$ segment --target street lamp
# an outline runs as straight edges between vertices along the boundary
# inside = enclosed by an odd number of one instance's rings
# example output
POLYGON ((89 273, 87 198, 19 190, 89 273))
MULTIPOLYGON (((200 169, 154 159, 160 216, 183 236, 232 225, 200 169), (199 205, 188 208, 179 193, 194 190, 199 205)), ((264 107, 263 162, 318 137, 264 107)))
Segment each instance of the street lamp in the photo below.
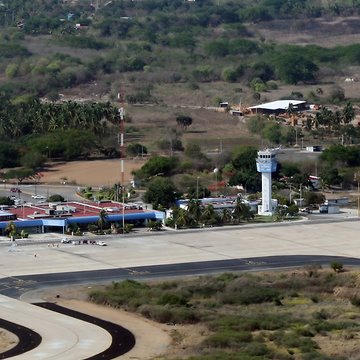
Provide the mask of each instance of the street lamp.
POLYGON ((216 177, 216 182, 215 187, 216 191, 216 195, 218 198, 218 175, 219 169, 217 168, 216 167, 213 171, 216 177))

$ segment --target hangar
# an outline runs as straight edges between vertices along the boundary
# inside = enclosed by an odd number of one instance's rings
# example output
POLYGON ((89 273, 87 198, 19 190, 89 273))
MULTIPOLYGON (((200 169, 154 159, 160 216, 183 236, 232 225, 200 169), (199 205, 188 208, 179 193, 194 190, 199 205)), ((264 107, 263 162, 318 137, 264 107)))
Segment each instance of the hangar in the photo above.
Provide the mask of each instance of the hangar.
POLYGON ((270 102, 259 105, 254 106, 247 108, 254 114, 274 114, 276 115, 287 112, 290 107, 292 107, 293 111, 303 111, 307 109, 307 103, 306 101, 294 100, 278 100, 276 101, 270 102))

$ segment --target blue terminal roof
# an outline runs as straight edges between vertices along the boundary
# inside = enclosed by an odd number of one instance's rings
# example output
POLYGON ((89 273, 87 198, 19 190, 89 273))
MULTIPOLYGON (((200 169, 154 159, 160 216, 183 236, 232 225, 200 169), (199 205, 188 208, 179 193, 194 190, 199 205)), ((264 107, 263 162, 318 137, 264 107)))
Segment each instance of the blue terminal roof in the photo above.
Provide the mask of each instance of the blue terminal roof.
MULTIPOLYGON (((72 223, 83 224, 89 224, 94 223, 99 220, 99 215, 85 216, 75 216, 63 218, 48 217, 33 219, 15 220, 13 221, 18 228, 26 228, 46 226, 59 227, 63 228, 72 223)), ((164 212, 156 211, 141 211, 137 212, 125 213, 108 214, 108 220, 111 222, 115 222, 122 221, 124 215, 124 221, 151 220, 163 220, 165 216, 164 212)), ((0 229, 4 229, 10 221, 0 221, 0 229)))

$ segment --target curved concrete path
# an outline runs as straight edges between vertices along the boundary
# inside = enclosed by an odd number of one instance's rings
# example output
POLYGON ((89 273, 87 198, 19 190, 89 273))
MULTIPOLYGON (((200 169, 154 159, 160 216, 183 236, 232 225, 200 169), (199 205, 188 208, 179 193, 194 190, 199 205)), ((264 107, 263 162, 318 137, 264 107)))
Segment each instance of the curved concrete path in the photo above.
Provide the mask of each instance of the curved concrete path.
POLYGON ((42 337, 42 341, 38 347, 21 355, 13 357, 10 359, 23 360, 41 360, 45 359, 58 360, 64 360, 85 359, 103 351, 111 345, 112 338, 108 332, 97 326, 66 316, 11 298, 0 295, 0 305, 2 318, 29 328, 36 332, 42 337))

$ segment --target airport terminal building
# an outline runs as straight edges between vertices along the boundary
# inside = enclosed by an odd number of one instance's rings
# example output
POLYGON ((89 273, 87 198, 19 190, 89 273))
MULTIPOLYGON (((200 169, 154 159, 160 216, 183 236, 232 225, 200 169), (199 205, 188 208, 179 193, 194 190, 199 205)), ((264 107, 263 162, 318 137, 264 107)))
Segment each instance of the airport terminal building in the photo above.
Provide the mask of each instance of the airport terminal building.
POLYGON ((5 229, 11 220, 19 230, 25 230, 29 233, 39 233, 54 232, 65 233, 70 224, 76 224, 81 229, 86 230, 88 225, 96 223, 99 219, 100 211, 105 210, 107 215, 107 220, 110 224, 121 223, 132 224, 140 226, 146 225, 148 221, 163 221, 164 217, 164 213, 159 211, 151 210, 146 210, 135 204, 123 204, 119 202, 110 201, 92 202, 74 202, 30 204, 25 204, 15 207, 8 207, 2 206, 0 213, 0 230, 2 235, 5 235, 5 229))

